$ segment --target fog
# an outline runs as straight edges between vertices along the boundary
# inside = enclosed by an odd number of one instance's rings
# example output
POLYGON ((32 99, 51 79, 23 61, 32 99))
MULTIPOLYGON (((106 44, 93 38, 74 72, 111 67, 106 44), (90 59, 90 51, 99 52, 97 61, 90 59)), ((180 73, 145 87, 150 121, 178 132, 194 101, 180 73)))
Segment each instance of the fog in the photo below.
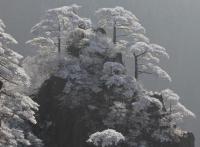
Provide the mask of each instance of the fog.
POLYGON ((103 7, 107 7, 122 6, 131 11, 138 17, 147 31, 147 35, 151 40, 153 42, 164 46, 168 51, 171 56, 169 61, 166 60, 162 62, 163 66, 170 74, 172 76, 173 82, 169 83, 167 81, 159 80, 155 77, 142 81, 147 85, 146 87, 150 89, 159 88, 159 89, 170 88, 175 90, 182 98, 182 103, 196 113, 197 117, 195 120, 186 121, 183 125, 184 128, 195 133, 197 147, 200 143, 200 118, 200 101, 199 97, 200 85, 200 77, 199 79, 200 71, 200 28, 200 0, 125 0, 0 0, 0 18, 4 21, 8 28, 8 32, 14 36, 19 42, 19 44, 15 50, 26 56, 32 54, 36 51, 33 51, 26 46, 24 42, 31 38, 30 30, 33 25, 39 21, 45 10, 56 7, 76 3, 82 5, 83 7, 80 14, 83 16, 93 18, 94 11, 98 8, 103 7))

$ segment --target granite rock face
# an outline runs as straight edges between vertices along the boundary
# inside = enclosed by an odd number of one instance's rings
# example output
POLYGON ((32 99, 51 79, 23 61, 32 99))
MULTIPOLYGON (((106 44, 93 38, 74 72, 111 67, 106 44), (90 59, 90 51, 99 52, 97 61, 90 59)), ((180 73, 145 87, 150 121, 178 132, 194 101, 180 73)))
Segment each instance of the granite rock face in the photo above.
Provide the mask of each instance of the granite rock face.
MULTIPOLYGON (((38 136, 44 141, 45 147, 93 147, 85 142, 90 133, 94 131, 89 127, 88 122, 88 118, 83 118, 84 114, 85 108, 73 109, 74 110, 68 109, 64 109, 64 110, 59 107, 59 102, 57 99, 63 91, 65 84, 65 80, 58 77, 53 76, 42 85, 39 92, 36 97, 38 98, 37 100, 38 104, 39 102, 40 108, 37 120, 39 124, 34 128, 36 136, 38 136)), ((152 144, 149 144, 148 147, 194 147, 195 139, 193 133, 189 132, 184 132, 177 140, 179 141, 174 142, 164 143, 156 142, 152 142, 152 144)), ((96 123, 95 125, 96 129, 102 129, 100 124, 96 123)), ((124 144, 118 147, 131 147, 125 144, 124 144)), ((96 120, 99 118, 98 116, 96 120)))
MULTIPOLYGON (((186 132, 180 140, 180 142, 178 146, 176 147, 195 147, 195 138, 192 132, 187 132, 187 134, 186 132)), ((171 146, 174 147, 176 146, 171 146)))

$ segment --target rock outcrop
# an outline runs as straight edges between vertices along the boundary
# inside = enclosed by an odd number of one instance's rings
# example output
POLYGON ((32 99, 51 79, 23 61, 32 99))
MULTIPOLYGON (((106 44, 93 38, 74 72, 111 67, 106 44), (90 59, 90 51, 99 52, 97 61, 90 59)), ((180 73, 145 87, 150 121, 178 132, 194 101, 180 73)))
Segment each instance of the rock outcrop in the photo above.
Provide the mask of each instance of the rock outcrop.
POLYGON ((191 132, 188 132, 184 133, 184 134, 182 138, 180 138, 180 142, 179 142, 178 146, 171 146, 174 147, 195 147, 195 138, 193 133, 191 132))
MULTIPOLYGON (((45 81, 36 97, 37 97, 37 102, 39 103, 40 107, 39 113, 37 118, 38 120, 38 125, 34 129, 36 134, 44 141, 45 147, 88 147, 93 146, 86 143, 87 138, 91 132, 97 131, 99 129, 103 129, 102 123, 98 123, 94 124, 97 130, 93 130, 90 123, 89 125, 87 120, 96 115, 92 116, 88 118, 83 117, 85 112, 85 108, 81 107, 77 109, 64 109, 59 107, 59 103, 58 96, 61 95, 65 85, 65 80, 58 77, 52 76, 49 80, 45 81)), ((175 142, 163 143, 157 142, 153 142, 147 147, 194 147, 195 139, 193 133, 189 132, 185 132, 180 138, 176 139, 179 141, 175 142)), ((130 147, 129 145, 123 144, 122 147, 130 147)), ((99 121, 100 117, 96 116, 95 120, 99 121)))

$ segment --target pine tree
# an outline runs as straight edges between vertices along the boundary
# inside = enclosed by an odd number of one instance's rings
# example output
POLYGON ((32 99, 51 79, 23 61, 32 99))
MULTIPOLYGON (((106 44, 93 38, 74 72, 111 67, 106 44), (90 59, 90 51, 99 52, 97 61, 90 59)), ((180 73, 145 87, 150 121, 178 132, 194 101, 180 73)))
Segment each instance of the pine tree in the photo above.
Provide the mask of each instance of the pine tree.
POLYGON ((30 127, 30 123, 36 124, 36 121, 34 115, 37 110, 39 105, 33 101, 30 97, 26 96, 23 91, 24 87, 30 86, 30 82, 28 76, 20 65, 23 57, 8 47, 13 44, 17 44, 17 41, 10 35, 5 32, 5 26, 2 20, 0 20, 0 80, 1 84, 0 91, 0 146, 5 147, 17 147, 34 145, 38 147, 42 145, 40 140, 32 134, 30 127))
POLYGON ((116 44, 123 46, 123 50, 119 51, 120 52, 124 53, 124 57, 125 56, 133 57, 134 61, 134 66, 135 78, 138 79, 140 74, 155 74, 162 78, 165 78, 171 81, 171 79, 167 72, 162 69, 161 67, 156 65, 160 62, 159 56, 163 56, 169 58, 169 56, 167 52, 166 53, 166 49, 156 44, 152 44, 149 39, 145 36, 145 28, 139 23, 139 19, 131 12, 121 7, 116 7, 114 8, 102 8, 96 11, 96 14, 98 18, 98 26, 106 29, 107 28, 113 27, 113 42, 116 44))
MULTIPOLYGON (((31 29, 31 33, 36 37, 31 40, 27 41, 27 44, 39 50, 37 56, 31 57, 27 57, 24 63, 26 63, 24 67, 28 73, 31 78, 32 88, 31 86, 31 91, 35 90, 47 79, 61 67, 63 63, 61 62, 65 62, 66 52, 73 54, 78 54, 76 50, 75 43, 78 47, 78 40, 81 39, 81 34, 82 36, 84 30, 91 28, 91 23, 89 19, 78 17, 78 11, 80 6, 74 4, 70 6, 64 6, 60 8, 51 9, 47 11, 41 21, 37 24, 31 29), (73 48, 73 51, 69 50, 73 48), (33 75, 37 73, 37 76, 33 75), (77 36, 75 37, 72 36, 77 36)), ((84 42, 80 42, 80 44, 82 43, 84 42)))

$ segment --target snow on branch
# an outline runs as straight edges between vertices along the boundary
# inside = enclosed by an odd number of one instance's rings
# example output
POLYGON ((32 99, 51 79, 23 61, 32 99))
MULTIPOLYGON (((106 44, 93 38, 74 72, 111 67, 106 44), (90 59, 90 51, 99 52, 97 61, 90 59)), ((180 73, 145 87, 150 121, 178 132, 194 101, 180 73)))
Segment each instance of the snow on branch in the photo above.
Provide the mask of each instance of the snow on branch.
MULTIPOLYGON (((124 36, 129 36, 130 34, 135 33, 143 34, 145 33, 145 29, 144 28, 139 22, 138 18, 131 12, 127 10, 126 10, 122 7, 117 7, 113 8, 101 8, 95 12, 98 19, 98 24, 97 22, 98 27, 105 28, 109 28, 113 29, 114 26, 114 28, 113 37, 116 39, 117 36, 123 36, 120 34, 117 35, 117 33, 123 32, 127 35, 124 36)), ((115 41, 117 40, 113 40, 115 41)))
POLYGON ((0 32, 4 32, 4 30, 6 27, 3 21, 0 19, 0 32))
POLYGON ((0 42, 3 44, 17 44, 18 42, 9 34, 2 32, 0 32, 0 42))
POLYGON ((155 65, 151 63, 148 63, 147 66, 152 72, 158 75, 158 77, 160 77, 166 79, 171 82, 172 80, 169 74, 160 67, 155 65))
POLYGON ((171 118, 172 116, 173 121, 177 122, 181 121, 185 118, 190 117, 195 118, 195 114, 179 102, 180 98, 175 92, 170 89, 166 89, 161 92, 165 106, 167 109, 167 111, 171 113, 171 118))
POLYGON ((64 31, 69 31, 74 28, 79 27, 86 29, 90 28, 91 26, 91 21, 88 19, 79 17, 77 14, 80 7, 80 6, 74 4, 74 5, 69 6, 65 6, 58 8, 51 9, 47 11, 46 12, 44 18, 37 24, 31 29, 31 33, 42 36, 48 36, 57 37, 61 35, 59 34, 66 32, 64 31))

